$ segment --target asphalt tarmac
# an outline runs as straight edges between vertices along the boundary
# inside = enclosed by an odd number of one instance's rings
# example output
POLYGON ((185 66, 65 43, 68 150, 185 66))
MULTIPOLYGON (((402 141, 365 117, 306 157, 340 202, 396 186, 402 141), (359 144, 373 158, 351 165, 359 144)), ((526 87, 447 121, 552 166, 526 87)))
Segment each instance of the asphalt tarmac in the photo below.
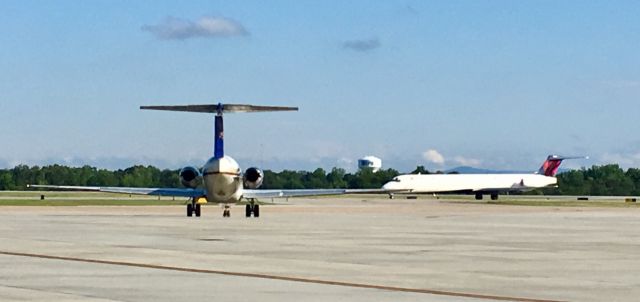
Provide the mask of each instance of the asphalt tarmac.
POLYGON ((231 218, 223 219, 220 206, 206 206, 200 218, 187 218, 183 206, 0 207, 0 301, 375 301, 636 301, 640 294, 640 208, 564 207, 539 207, 460 203, 436 200, 354 198, 291 199, 286 205, 262 205, 260 218, 244 218, 244 207, 233 206, 231 218))

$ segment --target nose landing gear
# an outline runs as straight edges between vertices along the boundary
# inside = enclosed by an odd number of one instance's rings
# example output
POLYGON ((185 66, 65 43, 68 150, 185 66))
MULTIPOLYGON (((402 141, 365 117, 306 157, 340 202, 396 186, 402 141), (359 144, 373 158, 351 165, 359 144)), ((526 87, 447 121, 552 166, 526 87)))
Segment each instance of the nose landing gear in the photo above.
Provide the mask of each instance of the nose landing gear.
POLYGON ((230 217, 230 206, 227 204, 224 205, 223 213, 223 217, 227 218, 230 217))

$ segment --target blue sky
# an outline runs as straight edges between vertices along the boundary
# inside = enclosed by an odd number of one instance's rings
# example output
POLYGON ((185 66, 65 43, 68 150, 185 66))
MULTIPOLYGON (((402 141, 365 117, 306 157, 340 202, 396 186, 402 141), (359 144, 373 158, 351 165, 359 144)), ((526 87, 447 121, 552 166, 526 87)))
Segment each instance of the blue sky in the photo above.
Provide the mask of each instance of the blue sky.
POLYGON ((202 164, 212 153, 212 117, 200 114, 139 111, 138 106, 155 104, 246 103, 300 106, 300 112, 226 115, 225 150, 245 167, 255 165, 274 170, 341 166, 353 171, 357 157, 371 154, 382 158, 385 166, 407 171, 420 164, 434 170, 466 165, 495 169, 536 170, 547 154, 590 155, 592 159, 568 163, 568 167, 619 162, 623 167, 640 167, 640 138, 637 132, 640 113, 640 2, 632 1, 132 1, 2 1, 0 11, 0 167, 55 163, 121 168, 136 164, 151 164, 168 168, 202 164))

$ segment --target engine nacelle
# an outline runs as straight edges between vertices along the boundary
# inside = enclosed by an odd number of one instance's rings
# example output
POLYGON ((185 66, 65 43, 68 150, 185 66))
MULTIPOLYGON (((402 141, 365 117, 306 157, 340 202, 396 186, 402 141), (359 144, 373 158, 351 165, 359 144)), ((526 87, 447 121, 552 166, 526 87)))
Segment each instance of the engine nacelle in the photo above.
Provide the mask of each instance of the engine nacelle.
POLYGON ((188 188, 196 188, 200 185, 202 184, 202 177, 198 169, 194 167, 184 167, 179 173, 180 181, 182 185, 188 188))
POLYGON ((243 178, 244 187, 248 189, 256 189, 260 187, 262 185, 264 177, 263 171, 257 168, 253 167, 251 167, 246 170, 244 174, 244 180, 243 178))

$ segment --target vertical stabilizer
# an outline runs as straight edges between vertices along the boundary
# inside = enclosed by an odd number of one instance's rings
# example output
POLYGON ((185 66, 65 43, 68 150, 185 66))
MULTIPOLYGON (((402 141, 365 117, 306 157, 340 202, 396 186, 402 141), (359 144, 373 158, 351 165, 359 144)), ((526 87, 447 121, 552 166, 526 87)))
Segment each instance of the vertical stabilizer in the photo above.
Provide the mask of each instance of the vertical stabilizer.
POLYGON ((214 134, 214 158, 220 158, 224 157, 224 134, 223 119, 222 115, 216 115, 215 117, 214 134))

